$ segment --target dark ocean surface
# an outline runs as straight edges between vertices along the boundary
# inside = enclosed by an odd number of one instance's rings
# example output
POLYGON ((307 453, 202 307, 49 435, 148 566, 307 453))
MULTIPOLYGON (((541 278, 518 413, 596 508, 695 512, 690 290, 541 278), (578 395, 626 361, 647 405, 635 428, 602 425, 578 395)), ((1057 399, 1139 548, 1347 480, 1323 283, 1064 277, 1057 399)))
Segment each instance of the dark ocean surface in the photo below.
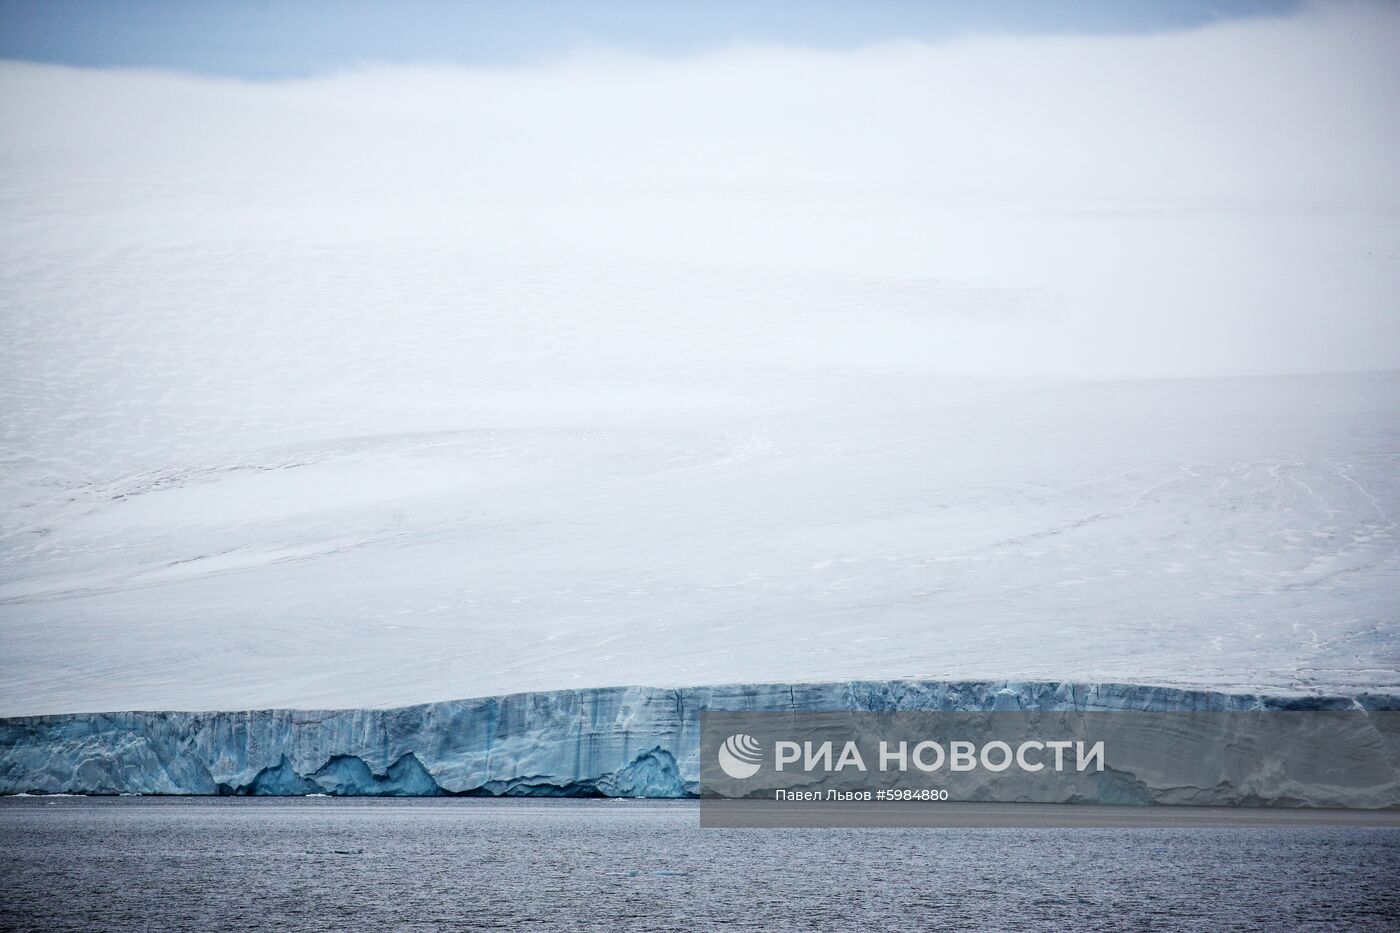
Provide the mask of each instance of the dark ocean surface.
POLYGON ((261 798, 22 798, 0 798, 0 930, 308 930, 896 930, 958 929, 1327 930, 1400 928, 1400 829, 1326 826, 978 829, 701 829, 694 801, 261 798))

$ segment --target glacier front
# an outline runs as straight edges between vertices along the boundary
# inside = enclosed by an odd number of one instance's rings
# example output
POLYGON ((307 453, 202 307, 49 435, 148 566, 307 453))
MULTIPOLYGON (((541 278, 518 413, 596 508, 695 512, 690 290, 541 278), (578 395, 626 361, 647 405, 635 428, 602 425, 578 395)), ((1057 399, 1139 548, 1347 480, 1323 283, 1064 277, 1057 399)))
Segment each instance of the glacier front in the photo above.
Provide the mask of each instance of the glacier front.
MULTIPOLYGON (((635 687, 518 694, 382 710, 193 712, 122 712, 19 717, 0 720, 0 793, 295 795, 309 794, 419 796, 439 795, 685 797, 699 791, 700 713, 712 711, 1129 711, 1238 713, 1330 710, 1363 712, 1376 736, 1368 759, 1351 764, 1340 781, 1306 783, 1268 769, 1246 781, 1235 781, 1219 759, 1174 760, 1145 773, 1121 775, 1088 793, 1090 802, 1222 805, 1256 804, 1364 807, 1400 807, 1400 734, 1394 727, 1400 696, 1382 694, 1272 696, 1109 683, 851 681, 807 684, 752 684, 674 689, 635 687)), ((1139 727, 1140 719, 1122 716, 1124 735, 1139 727)), ((1171 741, 1171 736, 1136 736, 1135 741, 1171 741)), ((1084 802, 1082 791, 1064 802, 1084 802)))

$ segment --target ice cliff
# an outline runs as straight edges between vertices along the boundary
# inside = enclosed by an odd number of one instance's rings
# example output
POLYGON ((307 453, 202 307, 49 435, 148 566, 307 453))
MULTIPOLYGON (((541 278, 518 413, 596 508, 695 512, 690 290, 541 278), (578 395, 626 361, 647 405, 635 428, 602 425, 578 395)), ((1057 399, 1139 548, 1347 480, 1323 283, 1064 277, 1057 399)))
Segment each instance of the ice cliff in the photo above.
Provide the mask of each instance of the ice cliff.
MULTIPOLYGON (((764 711, 811 710, 896 711, 1040 710, 1121 711, 1367 710, 1369 715, 1400 709, 1400 697, 1377 694, 1287 697, 1117 684, 868 681, 809 684, 750 684, 672 689, 627 687, 516 694, 397 708, 326 711, 272 710, 225 712, 117 712, 0 718, 0 793, 53 792, 225 795, 448 795, 683 797, 698 789, 700 712, 707 710, 764 711)), ((1400 757, 1395 736, 1380 729, 1377 762, 1355 786, 1318 788, 1311 802, 1333 805, 1400 806, 1400 757)), ((1146 789, 1147 799, 1157 802, 1234 803, 1263 801, 1204 773, 1187 781, 1194 791, 1183 796, 1182 783, 1146 789)))

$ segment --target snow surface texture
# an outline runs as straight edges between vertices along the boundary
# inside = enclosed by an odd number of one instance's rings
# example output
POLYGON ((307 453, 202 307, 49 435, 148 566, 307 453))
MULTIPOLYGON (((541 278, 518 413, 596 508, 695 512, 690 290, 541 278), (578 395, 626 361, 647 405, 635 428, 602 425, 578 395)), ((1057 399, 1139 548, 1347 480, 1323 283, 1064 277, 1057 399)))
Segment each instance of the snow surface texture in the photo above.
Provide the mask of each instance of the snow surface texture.
POLYGON ((938 407, 939 387, 906 377, 898 398, 837 400, 738 430, 684 431, 674 415, 650 420, 651 428, 493 429, 389 435, 281 447, 179 469, 108 466, 110 479, 39 486, 37 470, 14 512, 28 522, 8 538, 0 696, 11 713, 134 707, 245 708, 253 699, 382 705, 443 695, 616 681, 692 684, 769 676, 795 681, 841 674, 961 678, 970 674, 1301 688, 1394 687, 1397 650, 1400 378, 1369 376, 1066 388, 938 407))
POLYGON ((1400 385, 1399 62, 1396 8, 1347 7, 1169 36, 987 40, 826 53, 752 49, 675 63, 609 58, 502 72, 403 69, 261 84, 0 64, 0 712, 392 706, 467 696, 594 686, 910 678, 1117 681, 1296 691, 1400 688, 1400 385))
POLYGON ((1146 720, 1124 715, 1124 736, 1096 726, 1106 743, 1162 748, 1164 754, 1142 758, 1150 773, 1108 773, 1078 790, 1057 781, 1055 789, 1079 802, 1215 805, 1260 804, 1369 807, 1400 806, 1400 773, 1396 765, 1397 696, 1277 698, 1113 684, 851 682, 801 685, 749 684, 674 690, 619 688, 517 695, 381 710, 78 714, 0 720, 0 793, 38 792, 301 795, 311 793, 408 796, 453 793, 534 796, 685 796, 696 792, 700 775, 700 716, 703 710, 1179 711, 1368 710, 1373 755, 1352 760, 1339 772, 1336 762, 1307 762, 1307 741, 1275 763, 1243 768, 1220 757, 1170 755, 1179 729, 1216 728, 1221 721, 1209 716, 1146 720), (1156 727, 1162 735, 1143 736, 1142 729, 1156 727), (1298 779, 1309 771, 1326 779, 1298 779))

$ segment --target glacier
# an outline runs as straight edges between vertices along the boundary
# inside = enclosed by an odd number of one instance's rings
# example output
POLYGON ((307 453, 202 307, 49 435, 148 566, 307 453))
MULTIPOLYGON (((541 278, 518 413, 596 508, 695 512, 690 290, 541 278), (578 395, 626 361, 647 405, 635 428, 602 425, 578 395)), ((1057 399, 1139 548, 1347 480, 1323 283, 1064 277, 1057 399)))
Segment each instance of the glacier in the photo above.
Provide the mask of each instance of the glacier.
MULTIPOLYGON (((213 451, 162 453, 157 438, 134 431, 122 453, 16 397, 0 401, 0 417, 54 433, 0 474, 0 716, 121 709, 386 708, 464 697, 647 683, 704 684, 904 679, 1131 682, 1249 691, 1400 690, 1400 373, 1021 386, 876 373, 825 378, 790 371, 794 386, 774 395, 755 382, 749 400, 715 410, 533 412, 493 402, 436 427, 368 418, 361 426, 318 424, 333 436, 213 451)), ((123 417, 183 418, 154 399, 133 397, 113 409, 123 417)), ((57 392, 37 373, 27 388, 57 392)))
MULTIPOLYGON (((1118 683, 847 681, 799 684, 745 684, 682 688, 621 687, 528 693, 382 709, 320 711, 279 709, 227 712, 117 712, 14 717, 0 720, 0 793, 171 794, 181 795, 524 796, 684 797, 698 792, 700 714, 705 711, 1219 711, 1364 710, 1380 737, 1372 760, 1351 766, 1342 782, 1303 787, 1275 781, 1233 784, 1220 779, 1219 761, 1176 762, 1159 775, 1129 775, 1138 803, 1245 804, 1400 807, 1400 733, 1377 716, 1400 711, 1400 695, 1362 692, 1347 695, 1234 693, 1118 683)), ((1120 781, 1104 787, 1099 802, 1123 803, 1120 781)), ((1132 717, 1123 717, 1125 729, 1137 728, 1132 717)))
MULTIPOLYGON (((1200 119, 1258 157, 1220 163, 1211 183, 1181 178, 1175 147, 1137 131, 1146 113, 1116 91, 1077 110, 1100 82, 964 99, 932 88, 999 88, 1004 69, 950 82, 948 49, 906 49, 908 73, 856 56, 838 82, 820 56, 783 65, 788 81, 747 80, 738 61, 507 75, 372 73, 303 85, 230 83, 0 62, 0 138, 23 141, 0 155, 0 716, 132 709, 387 708, 459 698, 631 684, 714 684, 908 679, 1146 683, 1249 692, 1400 690, 1400 227, 1394 219, 1396 116, 1253 82, 1244 103, 1235 60, 1179 36, 1147 72, 1210 61, 1219 79, 1187 104, 1172 90, 1173 141, 1200 139, 1200 119), (1046 159, 1089 114, 1108 136, 1098 158, 1046 159), (874 122, 860 132, 791 104, 794 98, 843 100, 874 122), (1051 146, 1010 146, 989 125, 1041 126, 1054 114, 1051 146), (1269 135, 1236 117, 1314 109, 1269 135), (736 127, 771 127, 782 156, 754 161, 753 135, 736 127), (576 118, 560 121, 551 80, 566 77, 576 118), (1375 161, 1304 158, 1320 141, 1375 161), (657 87, 692 96, 702 107, 657 106, 657 87), (967 185, 998 164, 1009 187, 967 185), (402 119, 404 98, 423 104, 422 122, 402 119)), ((1400 73, 1383 29, 1340 19, 1325 47, 1348 49, 1348 81, 1319 71, 1309 87, 1367 87, 1400 73)))
POLYGON ((574 62, 516 72, 380 68, 308 81, 239 82, 0 61, 0 309, 0 716, 0 793, 687 796, 698 790, 698 714, 705 710, 1358 710, 1377 717, 1374 756, 1339 784, 1223 783, 1210 760, 1180 761, 1133 784, 1142 802, 1395 804, 1394 737, 1379 724, 1400 696, 1400 231, 1399 109, 1356 105, 1400 96, 1394 10, 1279 19, 1254 57, 1270 80, 1238 81, 1240 57, 1212 31, 1135 40, 1132 69, 1100 42, 916 45, 839 54, 756 50, 681 61, 574 62), (1006 93, 1009 60, 1044 78, 1006 93), (1185 60, 1193 79, 1156 93, 1185 60))

